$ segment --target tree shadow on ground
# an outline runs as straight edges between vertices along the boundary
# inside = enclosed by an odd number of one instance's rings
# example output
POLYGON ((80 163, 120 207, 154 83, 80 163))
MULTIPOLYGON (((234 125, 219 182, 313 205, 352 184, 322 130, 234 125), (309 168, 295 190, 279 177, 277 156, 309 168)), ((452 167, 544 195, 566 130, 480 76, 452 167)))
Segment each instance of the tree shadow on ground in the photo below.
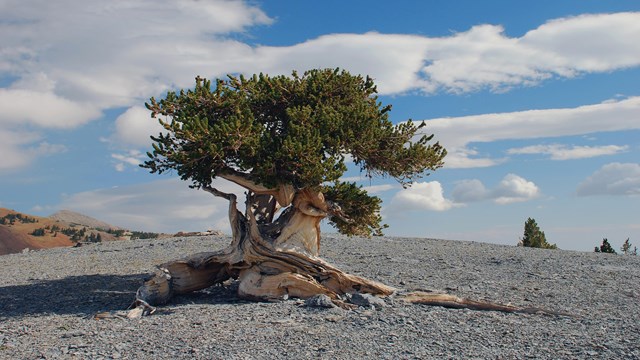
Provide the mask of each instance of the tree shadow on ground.
MULTIPOLYGON (((127 308, 135 298, 136 290, 150 274, 120 275, 103 275, 94 275, 72 276, 57 280, 36 280, 32 283, 23 285, 12 285, 0 287, 0 320, 25 316, 44 315, 48 314, 89 316, 102 311, 123 310, 127 308)), ((188 304, 209 304, 234 303, 245 302, 237 298, 237 288, 234 283, 229 286, 214 286, 207 289, 173 298, 170 305, 177 306, 188 304)))

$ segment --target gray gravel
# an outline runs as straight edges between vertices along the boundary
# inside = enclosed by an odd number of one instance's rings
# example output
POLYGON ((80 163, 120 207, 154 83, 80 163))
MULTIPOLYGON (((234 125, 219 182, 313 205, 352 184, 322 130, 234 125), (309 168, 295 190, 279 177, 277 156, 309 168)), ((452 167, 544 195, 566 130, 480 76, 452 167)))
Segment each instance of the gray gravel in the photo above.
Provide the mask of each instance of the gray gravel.
POLYGON ((251 303, 236 298, 233 287, 218 286, 177 298, 152 316, 134 320, 92 320, 94 313, 126 308, 134 297, 136 289, 157 264, 198 252, 223 248, 231 239, 222 237, 201 237, 124 241, 0 256, 0 359, 362 359, 431 359, 640 359, 640 257, 524 248, 478 243, 427 239, 387 238, 364 239, 325 235, 321 250, 323 257, 344 270, 371 278, 399 288, 436 290, 478 300, 486 300, 521 306, 535 306, 571 313, 576 317, 456 310, 386 301, 384 305, 347 311, 341 309, 306 306, 303 301, 292 299, 275 303, 251 303))

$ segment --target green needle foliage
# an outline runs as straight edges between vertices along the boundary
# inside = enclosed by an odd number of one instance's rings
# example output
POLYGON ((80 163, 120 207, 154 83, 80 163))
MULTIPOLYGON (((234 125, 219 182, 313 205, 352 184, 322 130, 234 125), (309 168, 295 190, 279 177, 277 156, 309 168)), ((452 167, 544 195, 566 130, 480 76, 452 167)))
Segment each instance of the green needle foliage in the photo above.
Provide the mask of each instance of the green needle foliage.
POLYGON ((161 100, 152 99, 145 105, 168 131, 153 138, 153 151, 147 154, 151 158, 142 165, 153 173, 175 170, 182 179, 191 182, 191 188, 208 187, 216 176, 241 172, 253 182, 269 187, 290 183, 297 190, 312 188, 323 192, 326 199, 340 205, 343 212, 351 221, 334 218, 329 220, 341 231, 348 234, 372 234, 381 231, 379 211, 381 201, 354 184, 340 182, 339 178, 345 173, 347 156, 369 176, 392 176, 405 187, 425 174, 442 166, 446 150, 436 142, 429 144, 434 135, 415 137, 424 124, 416 125, 411 120, 394 126, 387 117, 392 106, 379 103, 372 78, 352 75, 338 69, 309 70, 301 76, 295 72, 290 76, 255 75, 249 78, 232 76, 212 82, 198 77, 194 89, 170 92, 161 100))
POLYGON ((604 238, 600 247, 598 249, 597 245, 594 250, 596 252, 606 253, 610 253, 615 254, 616 252, 610 244, 607 238, 604 238))
POLYGON ((540 230, 540 229, 534 218, 530 218, 525 222, 524 231, 524 235, 520 243, 522 246, 549 249, 557 249, 557 245, 548 243, 544 232, 540 230))

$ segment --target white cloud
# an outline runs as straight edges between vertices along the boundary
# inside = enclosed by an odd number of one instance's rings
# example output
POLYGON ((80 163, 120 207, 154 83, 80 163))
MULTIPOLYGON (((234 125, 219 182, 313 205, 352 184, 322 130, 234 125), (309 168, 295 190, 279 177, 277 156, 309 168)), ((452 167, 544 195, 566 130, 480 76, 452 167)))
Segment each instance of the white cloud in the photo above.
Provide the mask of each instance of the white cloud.
MULTIPOLYGON (((447 155, 445 158, 445 166, 448 168, 464 168, 487 167, 498 165, 506 161, 506 158, 499 159, 495 159, 488 157, 477 157, 479 151, 465 147, 460 147, 448 146, 446 140, 448 135, 446 130, 435 133, 437 139, 447 150, 447 155)), ((431 132, 431 129, 427 130, 431 132)))
POLYGON ((520 41, 523 46, 545 51, 544 59, 548 60, 544 66, 553 68, 558 75, 571 74, 576 71, 593 72, 599 72, 628 67, 637 66, 640 61, 640 46, 630 44, 628 36, 637 36, 640 32, 640 23, 638 19, 640 12, 625 12, 624 13, 583 15, 574 17, 551 20, 542 26, 527 33, 520 41))
POLYGON ((451 37, 436 39, 429 47, 426 57, 432 61, 423 69, 427 77, 428 88, 442 88, 455 92, 465 92, 488 88, 500 91, 513 86, 532 85, 554 76, 565 77, 573 77, 581 73, 610 71, 640 65, 640 46, 634 39, 640 35, 640 13, 626 13, 585 15, 576 17, 552 20, 529 32, 520 38, 510 38, 505 35, 503 27, 492 25, 481 25, 451 37))
MULTIPOLYGON (((452 168, 492 166, 505 160, 486 157, 475 158, 477 151, 468 148, 471 143, 516 139, 550 138, 565 136, 582 135, 600 132, 632 130, 640 129, 640 97, 636 96, 617 101, 608 101, 603 103, 573 108, 534 110, 466 116, 453 118, 440 118, 427 120, 426 133, 435 133, 435 138, 449 151, 445 161, 445 167, 452 168)), ((584 155, 588 152, 603 152, 603 148, 596 149, 574 148, 567 151, 563 156, 573 156, 584 155)))
POLYGON ((166 131, 159 123, 157 119, 151 118, 151 112, 142 106, 133 106, 116 118, 115 126, 116 124, 115 140, 124 145, 148 148, 152 145, 150 137, 152 135, 156 136, 160 133, 166 133, 166 131))
POLYGON ((267 73, 290 74, 293 69, 301 71, 314 68, 333 68, 338 67, 346 69, 354 73, 367 74, 375 78, 380 93, 385 94, 401 93, 410 90, 427 86, 420 77, 420 71, 426 60, 426 52, 429 42, 429 38, 411 35, 391 35, 372 32, 364 34, 337 34, 327 35, 295 45, 284 47, 274 47, 264 46, 256 48, 252 59, 246 60, 242 71, 249 72, 253 69, 258 69, 267 73))
POLYGON ((47 128, 72 128, 81 125, 99 117, 101 113, 97 108, 91 105, 79 103, 59 96, 50 92, 45 92, 17 89, 0 89, 0 107, 2 110, 0 113, 0 124, 11 124, 13 125, 26 123, 47 128))
POLYGON ((632 163, 611 163, 605 165, 598 170, 578 185, 577 192, 578 196, 607 195, 640 195, 640 164, 632 163))
POLYGON ((510 204, 510 203, 527 201, 535 198, 540 195, 540 190, 534 183, 514 174, 507 174, 500 182, 497 188, 492 191, 491 196, 497 204, 510 204))
POLYGON ((466 203, 480 201, 485 200, 489 196, 489 192, 481 181, 477 179, 468 179, 466 180, 458 181, 452 192, 452 196, 453 200, 457 203, 466 203))
MULTIPOLYGON (((233 33, 242 33, 254 26, 271 24, 272 20, 251 1, 153 1, 145 0, 118 2, 61 0, 56 2, 40 1, 6 1, 0 5, 0 33, 12 35, 0 37, 0 76, 16 80, 9 88, 0 89, 0 123, 21 127, 23 122, 43 128, 73 128, 99 117, 104 110, 125 107, 129 108, 116 125, 116 138, 130 146, 144 146, 147 129, 154 133, 153 120, 141 126, 139 105, 150 96, 163 95, 168 89, 192 87, 194 75, 218 77, 231 73, 253 73, 288 74, 294 69, 340 66, 354 73, 368 74, 375 78, 381 94, 399 94, 415 90, 430 93, 439 91, 464 92, 488 89, 503 91, 512 87, 533 85, 551 77, 573 77, 581 73, 613 71, 640 65, 640 13, 593 14, 550 21, 518 38, 509 37, 499 25, 480 25, 463 32, 437 38, 419 35, 367 33, 326 35, 290 46, 253 46, 229 36, 233 33)), ((473 141, 491 141, 501 134, 482 139, 469 138, 468 133, 450 146, 449 165, 456 167, 490 166, 500 161, 486 157, 473 159, 465 145, 473 141)), ((636 100, 629 99, 607 105, 619 108, 636 100)), ((543 116, 550 114, 520 113, 517 118, 543 116)), ((513 126, 505 125, 506 130, 514 130, 513 126)))
MULTIPOLYGON (((235 63, 249 54, 252 48, 237 41, 225 40, 225 36, 231 32, 241 32, 251 26, 271 23, 270 19, 258 8, 242 1, 141 1, 114 2, 62 0, 54 3, 47 1, 5 1, 0 4, 0 33, 12 35, 0 37, 0 78, 16 80, 8 87, 0 88, 0 126, 11 126, 14 132, 24 132, 25 127, 47 129, 73 129, 99 117, 104 110, 140 104, 150 96, 160 94, 172 87, 190 86, 196 74, 220 76, 234 71, 235 63)), ((14 141, 0 145, 4 154, 12 154, 11 158, 2 160, 1 169, 14 169, 27 166, 34 158, 21 154, 30 143, 14 141)), ((128 124, 118 123, 119 139, 129 145, 139 145, 143 129, 135 122, 128 124)), ((150 131, 155 121, 149 120, 150 131)))
POLYGON ((442 185, 436 180, 431 182, 416 182, 411 187, 398 191, 392 199, 389 206, 394 212, 408 210, 418 210, 445 211, 450 209, 456 205, 450 200, 444 197, 442 185))
MULTIPOLYGON (((201 231, 211 228, 217 224, 228 224, 227 218, 228 202, 203 191, 190 189, 187 182, 173 178, 154 181, 149 183, 87 191, 66 196, 58 208, 77 211, 118 226, 136 230, 173 233, 180 231, 201 231)), ((242 193, 240 188, 226 181, 219 181, 214 184, 220 191, 242 193)), ((222 228, 224 232, 229 228, 222 228)))
POLYGON ((327 35, 289 46, 251 46, 224 37, 231 32, 241 32, 255 25, 270 24, 272 20, 258 8, 242 1, 178 2, 150 1, 107 3, 96 1, 75 2, 68 0, 52 3, 42 1, 37 4, 17 2, 3 9, 3 18, 10 19, 0 27, 3 33, 12 33, 1 42, 0 70, 21 75, 43 72, 54 78, 61 95, 76 99, 91 99, 107 107, 132 105, 131 101, 164 91, 170 86, 184 86, 190 84, 194 75, 218 76, 235 72, 289 73, 294 69, 302 70, 319 67, 344 67, 356 73, 369 74, 376 78, 381 92, 387 94, 400 93, 415 89, 431 92, 441 89, 456 92, 474 91, 484 88, 499 89, 534 84, 553 76, 571 77, 584 72, 602 72, 640 65, 640 47, 634 39, 640 37, 640 13, 593 14, 550 21, 518 38, 508 37, 501 26, 485 24, 445 37, 376 33, 327 35))
POLYGON ((496 187, 490 190, 486 188, 482 182, 476 179, 464 180, 458 182, 452 192, 452 198, 455 203, 461 204, 486 200, 490 200, 501 205, 532 200, 540 195, 540 190, 534 183, 514 174, 507 174, 496 187))
POLYGON ((2 9, 3 22, 0 31, 13 34, 0 40, 3 50, 0 68, 21 75, 37 72, 44 72, 55 80, 59 94, 66 97, 91 101, 103 107, 128 106, 136 99, 145 98, 176 84, 180 86, 191 82, 196 74, 208 75, 212 69, 220 68, 219 75, 231 70, 229 65, 241 58, 249 48, 240 42, 224 40, 224 35, 234 32, 241 32, 251 26, 271 23, 270 19, 261 10, 242 1, 147 1, 112 2, 63 0, 54 3, 43 1, 25 3, 16 1, 2 9))
POLYGON ((564 160, 588 158, 599 156, 617 154, 628 150, 628 146, 607 145, 605 146, 570 146, 559 144, 553 144, 549 145, 536 145, 519 148, 512 148, 507 150, 508 154, 548 154, 552 160, 564 160))
MULTIPOLYGON (((308 68, 341 66, 354 72, 373 76, 379 85, 380 92, 384 94, 400 93, 412 90, 419 90, 429 93, 441 90, 458 93, 476 91, 487 88, 496 91, 504 91, 517 86, 531 86, 553 77, 574 77, 582 73, 610 71, 640 65, 640 45, 634 40, 640 36, 640 13, 597 14, 558 19, 546 23, 519 38, 506 37, 502 26, 488 24, 475 26, 467 31, 440 38, 413 35, 368 33, 364 34, 332 34, 287 47, 257 47, 252 55, 260 60, 260 71, 280 73, 289 73, 291 69, 303 70, 308 68)), ((257 66, 250 57, 240 67, 244 72, 257 66)))

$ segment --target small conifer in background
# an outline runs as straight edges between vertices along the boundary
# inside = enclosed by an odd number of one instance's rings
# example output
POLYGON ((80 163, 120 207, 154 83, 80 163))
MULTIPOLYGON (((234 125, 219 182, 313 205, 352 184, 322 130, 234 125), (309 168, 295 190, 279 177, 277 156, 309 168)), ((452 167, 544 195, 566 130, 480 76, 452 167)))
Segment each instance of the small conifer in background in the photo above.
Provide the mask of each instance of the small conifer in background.
POLYGON ((631 248, 632 246, 629 238, 627 238, 621 247, 621 252, 625 255, 631 254, 632 255, 636 255, 637 253, 637 248, 635 248, 632 252, 631 248))
POLYGON ((597 245, 594 250, 595 252, 608 253, 616 254, 616 252, 610 244, 607 238, 604 238, 600 247, 598 249, 597 245))
POLYGON ((557 245, 548 243, 544 232, 540 230, 540 229, 534 218, 530 218, 525 222, 524 231, 524 235, 518 245, 526 247, 531 247, 549 249, 557 249, 557 245))

